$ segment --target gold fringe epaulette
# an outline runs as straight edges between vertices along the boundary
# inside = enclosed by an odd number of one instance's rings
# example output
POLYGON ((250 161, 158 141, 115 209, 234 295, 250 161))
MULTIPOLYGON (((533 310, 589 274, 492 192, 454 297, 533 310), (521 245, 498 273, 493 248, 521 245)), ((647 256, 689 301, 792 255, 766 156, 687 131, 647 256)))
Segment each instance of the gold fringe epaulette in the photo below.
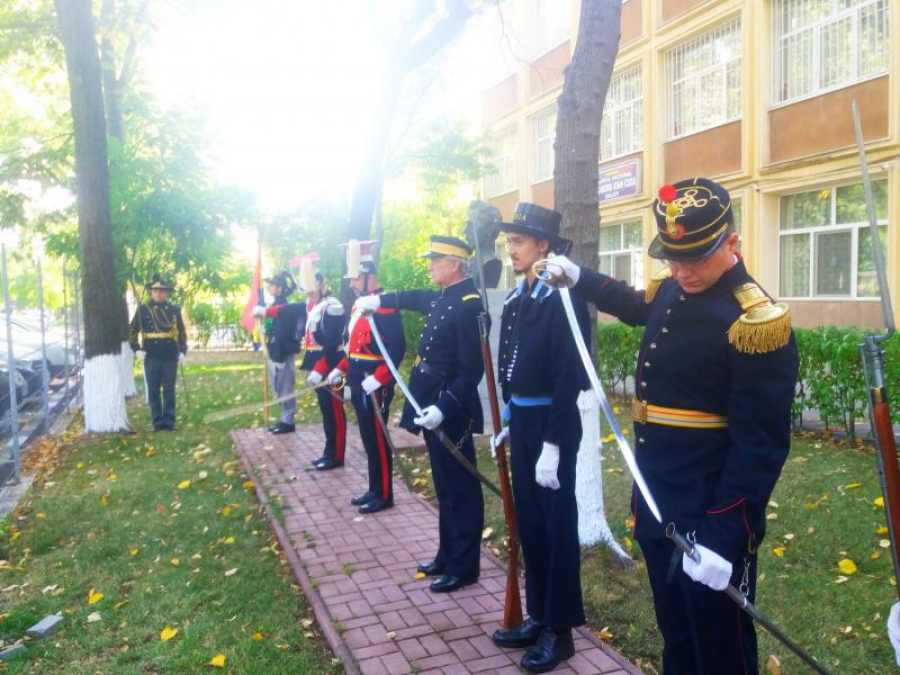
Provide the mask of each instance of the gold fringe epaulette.
POLYGON ((754 283, 746 283, 734 289, 733 293, 745 313, 736 320, 728 330, 728 342, 742 353, 755 354, 771 352, 788 344, 791 334, 791 320, 789 308, 785 303, 775 303, 754 283))
POLYGON ((652 303, 659 289, 664 282, 672 276, 668 266, 653 275, 645 290, 645 301, 648 305, 652 303))

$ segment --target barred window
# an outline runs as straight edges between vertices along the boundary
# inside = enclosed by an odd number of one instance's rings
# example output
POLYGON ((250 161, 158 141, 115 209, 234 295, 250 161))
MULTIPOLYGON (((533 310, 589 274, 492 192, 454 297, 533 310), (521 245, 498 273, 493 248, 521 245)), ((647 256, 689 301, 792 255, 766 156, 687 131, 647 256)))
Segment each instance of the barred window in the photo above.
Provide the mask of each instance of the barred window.
POLYGON ((512 125, 497 132, 491 140, 491 155, 492 171, 485 176, 485 193, 487 197, 492 197, 510 192, 518 187, 517 181, 518 163, 517 131, 516 126, 512 125))
POLYGON ((570 36, 569 3, 558 0, 533 0, 532 14, 533 18, 532 29, 532 57, 535 59, 566 41, 570 36))
MULTIPOLYGON (((780 201, 780 296, 788 297, 876 298, 879 293, 872 252, 871 235, 868 223, 862 184, 854 184, 784 196, 780 201)), ((873 181, 873 192, 882 246, 887 250, 887 180, 873 181)))
POLYGON ((774 0, 774 102, 783 103, 832 89, 844 87, 864 79, 886 73, 889 67, 889 0, 774 0))
POLYGON ((615 74, 611 80, 605 103, 600 140, 600 160, 604 161, 641 150, 643 142, 642 79, 642 69, 639 65, 628 70, 615 74))
POLYGON ((734 20, 666 52, 667 93, 668 99, 667 122, 667 134, 670 139, 693 133, 732 121, 740 118, 742 102, 742 36, 740 20, 734 20))
POLYGON ((554 169, 554 146, 557 112, 557 104, 553 104, 531 117, 532 147, 532 183, 538 183, 552 178, 554 169))
POLYGON ((603 273, 623 281, 637 288, 643 288, 642 221, 637 220, 601 226, 600 231, 599 254, 599 271, 603 273))

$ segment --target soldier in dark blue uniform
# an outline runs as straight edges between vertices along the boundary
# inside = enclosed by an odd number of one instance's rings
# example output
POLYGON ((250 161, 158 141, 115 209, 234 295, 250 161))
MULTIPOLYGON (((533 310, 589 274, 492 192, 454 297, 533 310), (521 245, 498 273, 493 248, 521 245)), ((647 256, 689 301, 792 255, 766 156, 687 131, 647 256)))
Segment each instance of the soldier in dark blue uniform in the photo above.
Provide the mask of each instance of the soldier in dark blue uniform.
POLYGON ((296 285, 291 275, 287 272, 280 272, 272 277, 264 280, 268 285, 269 294, 273 296, 273 303, 268 307, 253 307, 253 315, 266 320, 265 336, 268 359, 269 377, 276 397, 282 399, 279 422, 269 429, 274 434, 291 433, 295 431, 296 398, 286 398, 295 391, 295 357, 300 351, 300 336, 303 332, 302 326, 305 319, 306 309, 304 303, 290 303, 287 298, 296 290, 296 285))
MULTIPOLYGON (((501 230, 507 233, 507 247, 515 272, 525 275, 517 289, 508 296, 502 313, 499 354, 499 378, 509 415, 509 426, 493 440, 494 445, 508 435, 510 441, 514 502, 526 573, 526 596, 529 618, 518 628, 495 631, 493 639, 498 646, 513 648, 529 647, 520 664, 530 672, 547 672, 575 653, 571 629, 585 622, 580 581, 580 552, 575 484, 577 454, 582 434, 581 420, 576 398, 588 383, 558 291, 536 277, 531 266, 551 253, 566 251, 570 243, 559 236, 560 213, 531 204, 519 203, 511 223, 502 223, 501 230)), ((576 301, 576 308, 585 329, 587 317, 586 304, 576 301)))
MULTIPOLYGON (((386 424, 395 386, 394 380, 374 339, 369 322, 374 320, 394 365, 399 366, 406 348, 401 318, 398 309, 381 308, 371 315, 356 304, 352 309, 347 334, 347 354, 328 376, 329 383, 336 386, 346 381, 357 416, 361 438, 367 454, 369 482, 367 491, 351 500, 351 504, 358 506, 361 513, 374 513, 393 506, 392 476, 392 453, 383 429, 375 415, 380 415, 386 424)), ((370 252, 373 242, 359 242, 352 240, 347 247, 347 275, 352 290, 360 297, 383 294, 382 289, 378 286, 377 269, 370 252)))
POLYGON ((167 302, 168 293, 174 289, 155 274, 153 280, 144 287, 151 292, 151 301, 138 307, 130 325, 130 339, 131 348, 143 363, 147 396, 154 430, 176 430, 176 425, 176 378, 178 365, 184 362, 187 351, 187 338, 180 307, 167 302))
POLYGON ((441 290, 410 290, 360 298, 357 304, 371 310, 390 308, 418 311, 429 316, 409 380, 410 392, 423 409, 421 417, 407 400, 400 426, 417 434, 422 428, 428 450, 439 507, 439 548, 433 561, 419 565, 419 572, 436 577, 430 587, 433 592, 450 592, 476 581, 480 570, 480 546, 484 515, 483 495, 478 480, 448 451, 435 432, 439 427, 472 465, 477 465, 472 434, 483 432, 483 415, 477 387, 484 374, 478 323, 483 307, 475 282, 467 273, 467 263, 472 254, 472 248, 460 239, 435 235, 431 237, 430 249, 424 256, 431 259, 429 270, 433 281, 441 290))
POLYGON ((664 639, 663 667, 666 674, 758 673, 756 638, 752 620, 721 592, 729 582, 745 591, 750 602, 755 598, 757 550, 765 531, 765 508, 789 451, 792 404, 798 372, 798 357, 786 304, 774 303, 748 273, 740 256, 730 196, 722 186, 700 177, 664 186, 653 206, 659 233, 648 249, 651 257, 668 261, 668 268, 653 278, 646 291, 636 291, 624 283, 561 258, 551 260, 550 271, 562 270, 574 283, 573 292, 630 325, 646 326, 637 363, 633 409, 637 462, 664 516, 663 526, 656 522, 639 492, 634 490, 635 536, 645 556, 659 627, 664 639), (663 530, 668 521, 692 536, 702 561, 698 564, 676 552, 663 530))

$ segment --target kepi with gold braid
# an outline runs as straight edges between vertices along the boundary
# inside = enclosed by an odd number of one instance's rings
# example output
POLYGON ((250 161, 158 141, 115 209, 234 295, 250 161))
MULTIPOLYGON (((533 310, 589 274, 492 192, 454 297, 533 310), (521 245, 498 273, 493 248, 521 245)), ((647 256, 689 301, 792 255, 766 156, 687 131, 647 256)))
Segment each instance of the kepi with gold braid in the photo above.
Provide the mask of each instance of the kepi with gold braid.
POLYGON ((653 206, 657 227, 657 235, 651 243, 648 250, 650 257, 663 260, 686 261, 703 260, 717 248, 725 237, 729 226, 733 224, 733 214, 730 195, 724 187, 707 178, 698 177, 665 185, 660 190, 653 206))
POLYGON ((430 243, 429 250, 422 254, 422 257, 431 259, 450 256, 464 260, 468 260, 472 256, 473 250, 471 246, 460 238, 447 236, 435 235, 430 236, 430 243))
POLYGON ((741 353, 754 354, 767 353, 783 347, 788 344, 791 334, 791 319, 788 305, 784 303, 775 303, 754 283, 746 283, 734 289, 733 294, 741 306, 745 313, 736 320, 728 330, 728 342, 741 353))

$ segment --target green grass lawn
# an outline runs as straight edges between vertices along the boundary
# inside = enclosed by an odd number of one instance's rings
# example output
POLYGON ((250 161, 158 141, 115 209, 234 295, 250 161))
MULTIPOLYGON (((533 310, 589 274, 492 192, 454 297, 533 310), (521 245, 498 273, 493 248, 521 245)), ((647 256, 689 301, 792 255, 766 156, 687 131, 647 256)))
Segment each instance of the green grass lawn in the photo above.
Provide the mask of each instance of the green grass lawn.
MULTIPOLYGON (((142 397, 129 403, 129 416, 138 433, 130 435, 81 436, 77 419, 69 433, 36 447, 26 459, 39 470, 35 486, 4 525, 0 542, 4 563, 0 569, 0 635, 7 644, 23 636, 25 629, 48 613, 60 613, 66 618, 62 629, 51 638, 27 643, 28 653, 4 666, 11 673, 105 673, 126 674, 215 672, 283 674, 343 672, 317 631, 312 613, 289 571, 244 473, 228 434, 231 429, 262 424, 262 411, 212 423, 203 422, 209 412, 262 400, 261 356, 244 355, 242 362, 192 354, 187 369, 190 403, 185 399, 179 375, 178 433, 152 433, 142 397), (226 666, 219 670, 205 664, 221 653, 226 666), (169 642, 160 639, 166 627, 179 631, 169 642), (103 596, 93 604, 88 603, 91 589, 103 596)), ((299 408, 298 422, 317 417, 314 396, 305 396, 299 408)))
MULTIPOLYGON (((885 634, 885 620, 896 595, 889 549, 882 547, 887 535, 879 530, 885 523, 882 509, 873 502, 881 494, 872 452, 847 449, 811 437, 797 438, 768 510, 769 529, 760 551, 757 607, 835 673, 896 673, 893 652, 885 634), (838 565, 843 559, 852 560, 858 569, 853 575, 840 572, 838 565)), ((607 548, 593 547, 583 551, 582 580, 589 626, 596 631, 605 630, 607 641, 650 674, 658 672, 661 641, 657 635, 649 587, 638 546, 630 541, 629 510, 631 479, 617 450, 610 443, 604 447, 604 497, 608 522, 619 541, 632 551, 639 564, 624 570, 607 548)), ((768 655, 778 656, 785 674, 810 672, 789 651, 760 630, 760 667, 764 672, 768 655)), ((400 469, 417 490, 432 495, 427 457, 422 453, 403 453, 400 469)), ((498 552, 505 532, 500 499, 485 490, 486 528, 491 528, 490 543, 498 552)), ((480 448, 479 463, 490 477, 496 474, 487 448, 480 448)))

